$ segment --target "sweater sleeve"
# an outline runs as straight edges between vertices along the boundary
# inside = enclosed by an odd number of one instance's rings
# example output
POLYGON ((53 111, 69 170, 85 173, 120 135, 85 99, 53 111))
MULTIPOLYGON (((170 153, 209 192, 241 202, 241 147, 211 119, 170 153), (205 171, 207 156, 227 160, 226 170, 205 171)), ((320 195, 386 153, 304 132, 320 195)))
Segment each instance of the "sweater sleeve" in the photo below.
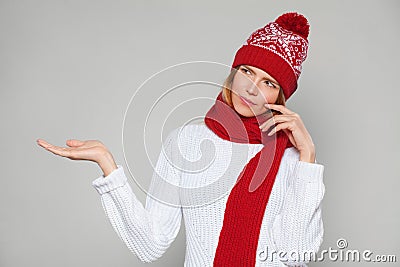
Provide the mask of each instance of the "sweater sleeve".
POLYGON ((281 251, 283 256, 281 260, 286 266, 305 266, 310 260, 309 256, 313 253, 317 253, 323 240, 323 225, 321 207, 322 209, 322 201, 325 191, 325 187, 323 181, 323 176, 324 166, 316 162, 312 163, 300 161, 297 153, 293 161, 287 165, 291 167, 287 171, 289 178, 289 183, 280 214, 275 218, 270 236, 272 236, 275 251, 281 251))
POLYGON ((103 208, 113 228, 121 240, 125 243, 129 250, 133 253, 143 262, 151 262, 160 258, 175 239, 180 229, 182 216, 178 188, 180 175, 176 168, 169 162, 170 151, 174 136, 173 131, 167 138, 164 145, 165 151, 161 151, 156 164, 150 184, 149 190, 146 197, 146 204, 144 208, 142 204, 137 198, 127 180, 123 167, 119 164, 117 169, 105 177, 101 175, 91 183, 100 195, 103 208))

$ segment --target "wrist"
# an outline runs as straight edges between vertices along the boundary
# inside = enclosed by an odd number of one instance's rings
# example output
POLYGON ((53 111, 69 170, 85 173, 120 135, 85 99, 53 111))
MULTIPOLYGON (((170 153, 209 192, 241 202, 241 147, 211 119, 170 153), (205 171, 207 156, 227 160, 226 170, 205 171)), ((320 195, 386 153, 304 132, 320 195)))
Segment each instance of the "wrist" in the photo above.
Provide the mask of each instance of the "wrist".
POLYGON ((107 151, 106 151, 100 159, 99 158, 98 164, 102 170, 103 171, 103 175, 104 177, 108 176, 111 172, 118 168, 115 162, 111 153, 107 151))
POLYGON ((311 163, 315 163, 315 150, 313 149, 305 151, 300 151, 300 161, 308 162, 311 163))

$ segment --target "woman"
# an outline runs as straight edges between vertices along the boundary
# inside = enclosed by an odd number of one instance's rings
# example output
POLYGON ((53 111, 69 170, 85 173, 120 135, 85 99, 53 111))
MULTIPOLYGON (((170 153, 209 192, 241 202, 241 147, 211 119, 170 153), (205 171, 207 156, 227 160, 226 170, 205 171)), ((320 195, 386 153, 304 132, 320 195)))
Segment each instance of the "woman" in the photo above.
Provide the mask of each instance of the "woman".
POLYGON ((272 22, 254 32, 237 52, 231 70, 214 104, 205 116, 204 123, 183 126, 172 131, 164 142, 165 153, 160 153, 153 175, 144 207, 132 191, 122 166, 115 163, 111 154, 100 141, 67 140, 67 148, 58 147, 38 139, 38 144, 55 154, 75 160, 90 160, 98 163, 104 174, 93 181, 93 185, 100 195, 103 207, 114 229, 130 250, 144 262, 150 262, 160 258, 174 240, 184 218, 187 240, 185 266, 306 266, 308 254, 319 251, 323 236, 321 205, 325 190, 323 179, 324 166, 316 162, 314 144, 299 115, 286 107, 284 102, 296 91, 302 63, 307 57, 309 25, 307 19, 301 14, 290 12, 282 15, 272 22), (207 158, 209 150, 214 159, 206 165, 200 158, 207 158), (201 143, 206 139, 213 142, 201 143), (199 149, 205 144, 205 149, 199 149))

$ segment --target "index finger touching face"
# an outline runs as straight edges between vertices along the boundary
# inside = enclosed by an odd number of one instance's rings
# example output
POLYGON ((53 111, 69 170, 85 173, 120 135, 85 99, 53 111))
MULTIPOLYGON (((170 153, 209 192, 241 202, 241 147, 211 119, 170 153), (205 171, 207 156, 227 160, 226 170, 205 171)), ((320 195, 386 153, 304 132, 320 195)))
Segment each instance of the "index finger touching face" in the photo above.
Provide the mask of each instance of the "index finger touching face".
POLYGON ((284 114, 292 114, 293 112, 287 108, 287 107, 283 105, 273 104, 265 104, 266 107, 271 109, 279 111, 284 114))

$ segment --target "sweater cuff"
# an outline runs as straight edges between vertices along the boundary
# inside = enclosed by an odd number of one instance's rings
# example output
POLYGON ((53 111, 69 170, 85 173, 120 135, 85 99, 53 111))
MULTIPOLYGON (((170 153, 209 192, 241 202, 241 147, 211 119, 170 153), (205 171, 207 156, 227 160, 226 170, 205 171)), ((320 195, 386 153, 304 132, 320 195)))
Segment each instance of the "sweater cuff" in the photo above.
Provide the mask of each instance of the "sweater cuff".
POLYGON ((102 175, 96 179, 92 182, 92 186, 96 189, 99 194, 101 195, 122 186, 127 182, 127 178, 124 172, 123 166, 117 164, 117 169, 113 170, 110 174, 105 177, 102 175))
POLYGON ((296 177, 297 177, 304 180, 308 182, 315 182, 322 181, 323 177, 324 166, 321 164, 317 163, 313 163, 302 161, 298 161, 296 162, 295 171, 296 177))

